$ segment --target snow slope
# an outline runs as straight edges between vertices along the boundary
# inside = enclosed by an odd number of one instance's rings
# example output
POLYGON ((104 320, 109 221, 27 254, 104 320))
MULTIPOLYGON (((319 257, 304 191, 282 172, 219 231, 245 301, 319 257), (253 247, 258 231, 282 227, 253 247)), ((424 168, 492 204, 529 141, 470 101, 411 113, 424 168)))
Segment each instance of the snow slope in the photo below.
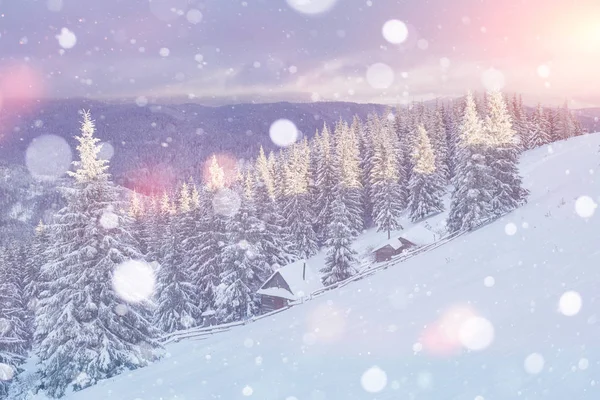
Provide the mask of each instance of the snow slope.
POLYGON ((586 219, 577 214, 595 211, 583 195, 600 202, 600 183, 596 176, 599 157, 600 133, 542 147, 524 155, 521 164, 526 186, 531 190, 529 204, 498 221, 398 265, 276 315, 200 341, 188 340, 168 346, 168 357, 150 367, 124 374, 67 398, 89 400, 214 399, 309 400, 342 399, 422 399, 449 400, 566 399, 600 399, 600 327, 599 323, 600 249, 600 212, 586 219), (559 300, 566 291, 577 291, 583 302, 578 311, 577 295, 563 297, 560 309, 572 317, 559 312, 559 300))

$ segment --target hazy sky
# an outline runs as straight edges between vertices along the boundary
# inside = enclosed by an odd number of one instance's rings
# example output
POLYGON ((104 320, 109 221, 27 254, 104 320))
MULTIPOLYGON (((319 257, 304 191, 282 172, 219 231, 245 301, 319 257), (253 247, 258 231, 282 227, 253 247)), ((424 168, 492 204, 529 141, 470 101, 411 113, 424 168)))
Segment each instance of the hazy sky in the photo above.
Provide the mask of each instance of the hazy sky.
POLYGON ((210 105, 240 102, 335 100, 387 103, 463 94, 467 89, 481 91, 490 86, 504 85, 503 90, 523 92, 526 102, 560 103, 567 97, 577 106, 600 106, 600 0, 203 0, 0 0, 0 98, 18 96, 121 98, 144 100, 159 97, 195 98, 210 105), (402 44, 391 44, 382 35, 382 26, 390 19, 402 21, 408 28, 408 36, 402 44), (323 13, 306 14, 306 7, 313 10, 328 7, 323 13), (368 74, 369 66, 381 62, 390 68, 379 65, 368 74))

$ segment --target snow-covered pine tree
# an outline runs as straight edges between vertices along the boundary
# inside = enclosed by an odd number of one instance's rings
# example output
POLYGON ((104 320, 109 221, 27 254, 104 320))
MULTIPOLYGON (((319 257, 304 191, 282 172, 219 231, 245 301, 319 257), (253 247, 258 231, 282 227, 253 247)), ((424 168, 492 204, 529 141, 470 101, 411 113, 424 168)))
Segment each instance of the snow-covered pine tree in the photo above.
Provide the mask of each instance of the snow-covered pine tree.
POLYGON ((361 182, 363 189, 362 204, 363 202, 364 208, 363 219, 365 228, 371 226, 373 222, 372 217, 373 213, 372 208, 373 206, 370 194, 371 194, 371 187, 370 178, 373 165, 374 143, 374 138, 380 127, 379 119, 375 114, 370 114, 363 128, 359 137, 360 161, 360 168, 362 172, 361 177, 361 182))
POLYGON ((294 255, 299 258, 308 258, 317 253, 317 238, 312 225, 314 219, 309 202, 308 192, 309 176, 309 166, 310 154, 307 139, 288 147, 288 158, 284 166, 284 196, 282 200, 283 206, 283 215, 290 233, 290 237, 293 248, 294 255))
MULTIPOLYGON (((191 275, 185 263, 185 254, 182 244, 187 227, 185 226, 190 220, 187 215, 191 210, 176 215, 170 216, 163 239, 161 252, 162 256, 156 279, 156 307, 154 311, 154 325, 162 331, 168 333, 192 327, 200 321, 201 317, 197 288, 193 283, 191 275)), ((182 190, 182 195, 187 189, 187 184, 182 190)))
POLYGON ((352 241, 352 234, 349 228, 350 224, 350 213, 344 204, 341 193, 338 193, 333 203, 333 212, 332 219, 328 227, 328 239, 325 245, 329 248, 325 259, 325 265, 321 270, 323 283, 327 286, 346 279, 357 273, 357 252, 351 247, 352 241))
POLYGON ((412 221, 416 222, 433 214, 441 212, 444 210, 442 199, 443 191, 443 184, 441 175, 437 169, 436 156, 427 133, 423 125, 418 125, 418 138, 413 151, 412 156, 414 160, 414 165, 409 186, 410 194, 408 207, 412 221))
MULTIPOLYGON (((210 190, 208 185, 202 187, 199 191, 200 206, 192 211, 195 228, 190 236, 183 239, 182 243, 186 254, 184 261, 186 269, 189 273, 198 295, 198 305, 203 313, 209 314, 215 312, 215 301, 217 288, 220 283, 221 261, 223 248, 226 242, 225 229, 227 218, 217 213, 213 205, 213 200, 218 190, 223 189, 220 183, 210 185, 215 190, 210 190)), ((217 176, 208 178, 209 182, 219 182, 221 174, 218 167, 212 169, 217 176)))
POLYGON ((484 124, 485 135, 490 138, 490 146, 488 154, 488 163, 492 172, 492 176, 495 180, 493 184, 493 195, 491 203, 491 210, 496 215, 502 215, 526 202, 528 191, 522 187, 522 179, 519 174, 518 168, 519 152, 519 139, 513 129, 503 96, 499 91, 489 92, 489 113, 484 124))
POLYGON ((550 143, 549 124, 547 120, 541 104, 538 104, 536 109, 533 113, 529 124, 530 132, 528 136, 529 142, 527 148, 531 149, 550 143))
POLYGON ((584 134, 584 130, 581 123, 574 112, 570 112, 571 117, 574 131, 574 136, 580 136, 584 134))
POLYGON ((252 198, 240 193, 242 199, 240 209, 227 223, 227 243, 223 250, 222 257, 222 269, 220 277, 221 283, 217 289, 216 302, 217 318, 224 323, 235 321, 244 320, 256 314, 258 310, 258 299, 255 292, 273 271, 268 263, 263 250, 263 245, 270 239, 265 237, 265 233, 263 229, 263 223, 257 218, 252 198))
POLYGON ((557 120, 558 134, 561 140, 567 139, 571 137, 575 136, 575 130, 574 121, 570 110, 568 106, 568 102, 566 100, 564 104, 558 111, 557 114, 557 120))
MULTIPOLYGON (((436 166, 436 173, 439 175, 443 182, 447 182, 450 177, 450 173, 448 163, 448 154, 449 154, 443 110, 440 104, 436 102, 436 107, 431 116, 431 131, 426 131, 431 145, 434 151, 436 166)), ((418 128, 417 144, 422 140, 421 133, 418 128)))
POLYGON ((363 215, 364 211, 362 202, 363 198, 363 190, 361 182, 361 177, 362 173, 360 163, 359 143, 360 127, 360 122, 356 117, 350 127, 345 123, 341 124, 336 127, 335 156, 336 160, 334 163, 338 168, 339 182, 336 191, 340 192, 341 198, 349 214, 349 229, 354 237, 358 236, 363 230, 363 215))
POLYGON ((459 129, 459 140, 457 150, 457 162, 456 173, 453 179, 454 190, 452 194, 451 206, 447 220, 447 227, 450 232, 473 229, 489 217, 489 204, 492 198, 492 183, 491 170, 487 163, 486 156, 489 139, 484 133, 483 125, 479 117, 473 97, 469 91, 466 97, 463 117, 459 129))
POLYGON ((131 196, 129 206, 129 216, 132 220, 131 231, 137 242, 141 253, 145 259, 150 260, 151 256, 149 253, 150 232, 147 222, 148 214, 144 207, 144 204, 139 194, 134 190, 131 196))
POLYGON ((16 376, 20 371, 20 366, 24 361, 30 346, 30 333, 29 313, 26 307, 24 272, 25 255, 16 243, 9 243, 0 248, 0 398, 4 398, 7 394, 12 376, 3 376, 11 373, 16 376))
MULTIPOLYGON (((373 132, 373 147, 372 166, 370 172, 370 197, 373 204, 373 219, 379 231, 386 231, 390 239, 392 230, 403 229, 399 221, 402 210, 406 207, 405 199, 403 199, 399 173, 400 170, 398 161, 399 147, 395 130, 389 129, 389 125, 382 122, 376 126, 377 130, 373 132)), ((382 118, 387 120, 386 115, 382 118)))
POLYGON ((447 156, 449 175, 450 180, 454 176, 456 167, 456 149, 458 141, 458 125, 456 122, 455 113, 451 103, 448 107, 442 109, 444 121, 445 129, 446 127, 446 140, 448 152, 448 158, 447 156))
POLYGON ((261 146, 255 166, 255 175, 252 181, 253 185, 253 198, 257 217, 262 221, 264 229, 265 239, 262 250, 268 264, 274 269, 287 264, 295 258, 292 255, 293 250, 289 232, 284 221, 277 198, 277 194, 274 176, 268 160, 265 156, 261 146))
POLYGON ((555 142, 561 140, 558 121, 556 110, 549 108, 544 108, 544 113, 545 119, 548 124, 548 131, 550 142, 555 142))
POLYGON ((412 166, 410 142, 411 136, 411 117, 412 110, 405 107, 397 107, 395 126, 400 150, 399 159, 400 176, 404 176, 407 180, 410 176, 412 166))
POLYGON ((98 158, 99 140, 94 137, 94 124, 88 112, 84 112, 80 136, 76 137, 78 143, 79 161, 73 162, 77 170, 69 174, 75 178, 75 186, 64 209, 58 212, 50 229, 50 247, 47 252, 48 262, 43 266, 39 305, 36 309, 36 324, 35 339, 43 390, 53 397, 61 397, 68 389, 79 390, 124 371, 147 365, 156 355, 154 350, 160 346, 153 338, 155 332, 149 321, 143 318, 138 304, 129 304, 126 312, 121 312, 123 301, 112 285, 113 272, 121 263, 142 258, 131 234, 127 230, 128 216, 118 214, 120 208, 118 192, 109 178, 107 161, 98 158))
MULTIPOLYGON (((315 188, 313 207, 313 212, 316 218, 315 231, 320 243, 324 242, 326 238, 327 227, 331 221, 332 205, 335 195, 336 186, 339 179, 338 171, 336 171, 334 147, 334 139, 330 133, 327 125, 324 125, 322 132, 315 142, 315 154, 314 158, 316 163, 315 168, 314 184, 315 188)), ((334 133, 338 135, 343 128, 341 121, 336 124, 334 133)))
MULTIPOLYGON (((522 98, 519 94, 519 96, 515 93, 513 97, 512 103, 512 107, 514 116, 509 115, 509 119, 512 123, 512 128, 516 136, 517 140, 517 151, 519 152, 525 149, 527 144, 529 141, 529 137, 530 129, 528 126, 528 117, 522 102, 522 98)), ((507 111, 508 114, 508 108, 507 111)))

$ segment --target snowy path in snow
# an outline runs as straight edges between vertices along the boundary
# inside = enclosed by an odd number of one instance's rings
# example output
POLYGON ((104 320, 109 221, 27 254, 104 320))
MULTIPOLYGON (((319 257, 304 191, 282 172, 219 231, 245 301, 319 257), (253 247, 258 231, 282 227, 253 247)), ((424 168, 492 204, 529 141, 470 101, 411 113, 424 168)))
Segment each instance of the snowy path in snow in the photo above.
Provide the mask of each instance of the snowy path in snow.
MULTIPOLYGON (((546 146, 524 155, 521 168, 531 195, 529 204, 494 223, 443 246, 269 318, 199 341, 184 341, 168 346, 169 356, 154 365, 113 378, 67 398, 91 400, 118 399, 249 399, 274 400, 376 399, 486 400, 571 398, 595 400, 600 398, 600 335, 598 293, 600 282, 600 212, 587 219, 576 214, 576 200, 584 195, 600 201, 600 184, 596 177, 599 162, 600 133, 553 144, 551 154, 546 146), (578 313, 569 317, 558 312, 560 296, 572 290, 580 294, 583 303, 580 312, 571 297, 562 303, 563 311, 578 313), (493 336, 482 324, 463 324, 470 314, 481 316, 493 325, 493 336), (467 351, 457 338, 471 347, 486 347, 479 351, 467 351)), ((585 201, 578 201, 579 212, 589 211, 585 201)))

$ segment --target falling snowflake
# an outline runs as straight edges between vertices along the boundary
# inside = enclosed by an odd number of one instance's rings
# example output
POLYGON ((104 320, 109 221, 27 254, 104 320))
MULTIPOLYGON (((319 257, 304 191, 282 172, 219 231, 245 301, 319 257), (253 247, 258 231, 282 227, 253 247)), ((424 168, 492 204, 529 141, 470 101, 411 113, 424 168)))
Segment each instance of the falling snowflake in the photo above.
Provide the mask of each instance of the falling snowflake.
POLYGON ((251 396, 253 394, 253 390, 252 387, 248 386, 245 386, 242 390, 242 394, 245 396, 251 396))
POLYGON ((373 366, 364 372, 361 378, 361 384, 364 390, 370 393, 377 393, 382 391, 386 387, 387 383, 387 373, 377 366, 373 366))
POLYGON ((289 146, 294 143, 298 140, 299 133, 297 129, 295 124, 291 121, 287 119, 280 119, 273 122, 270 127, 269 132, 270 137, 274 144, 280 147, 285 147, 289 146))
POLYGON ((387 89, 393 84, 394 80, 394 72, 392 68, 386 64, 382 63, 375 63, 368 67, 366 74, 367 81, 373 88, 378 89, 387 89))
POLYGON ((524 367, 527 373, 534 375, 540 373, 543 369, 545 362, 544 358, 541 354, 537 353, 532 353, 526 357, 524 363, 524 367))
POLYGON ((582 306, 582 299, 579 293, 575 291, 567 291, 560 297, 559 304, 559 310, 563 315, 568 316, 574 316, 579 313, 582 306))
POLYGON ((462 345, 469 350, 478 351, 487 348, 492 342, 494 338, 494 328, 490 321, 481 317, 473 317, 466 320, 461 326, 459 330, 459 339, 462 345))
POLYGON ((385 39, 389 42, 393 44, 400 44, 406 41, 408 34, 408 29, 405 23, 399 20, 394 19, 388 21, 383 25, 382 30, 382 34, 385 39))
POLYGON ((116 214, 111 211, 104 211, 99 220, 99 223, 104 229, 109 230, 117 228, 119 225, 119 218, 116 214))
POLYGON ((510 236, 515 235, 517 231, 517 225, 511 222, 505 225, 505 233, 510 236))
POLYGON ((55 36, 58 41, 60 46, 64 49, 69 49, 74 47, 77 41, 76 35, 71 31, 67 28, 62 27, 61 31, 60 34, 59 34, 55 36))
POLYGON ((133 260, 129 260, 117 266, 113 274, 112 282, 113 286, 119 297, 128 302, 133 303, 138 303, 149 299, 153 294, 155 287, 155 275, 152 267, 148 264, 142 261, 133 260))
POLYGON ((504 74, 500 71, 493 68, 485 70, 482 74, 481 79, 482 83, 486 90, 490 91, 494 91, 501 90, 505 85, 505 79, 504 74))
POLYGON ((43 135, 34 139, 27 148, 25 156, 25 163, 31 175, 36 178, 43 180, 53 180, 58 178, 65 174, 70 168, 72 159, 72 152, 70 147, 64 138, 54 135, 43 135))
POLYGON ((576 199, 575 206, 575 210, 578 215, 583 218, 589 218, 593 216, 598 205, 591 197, 583 195, 576 199))

